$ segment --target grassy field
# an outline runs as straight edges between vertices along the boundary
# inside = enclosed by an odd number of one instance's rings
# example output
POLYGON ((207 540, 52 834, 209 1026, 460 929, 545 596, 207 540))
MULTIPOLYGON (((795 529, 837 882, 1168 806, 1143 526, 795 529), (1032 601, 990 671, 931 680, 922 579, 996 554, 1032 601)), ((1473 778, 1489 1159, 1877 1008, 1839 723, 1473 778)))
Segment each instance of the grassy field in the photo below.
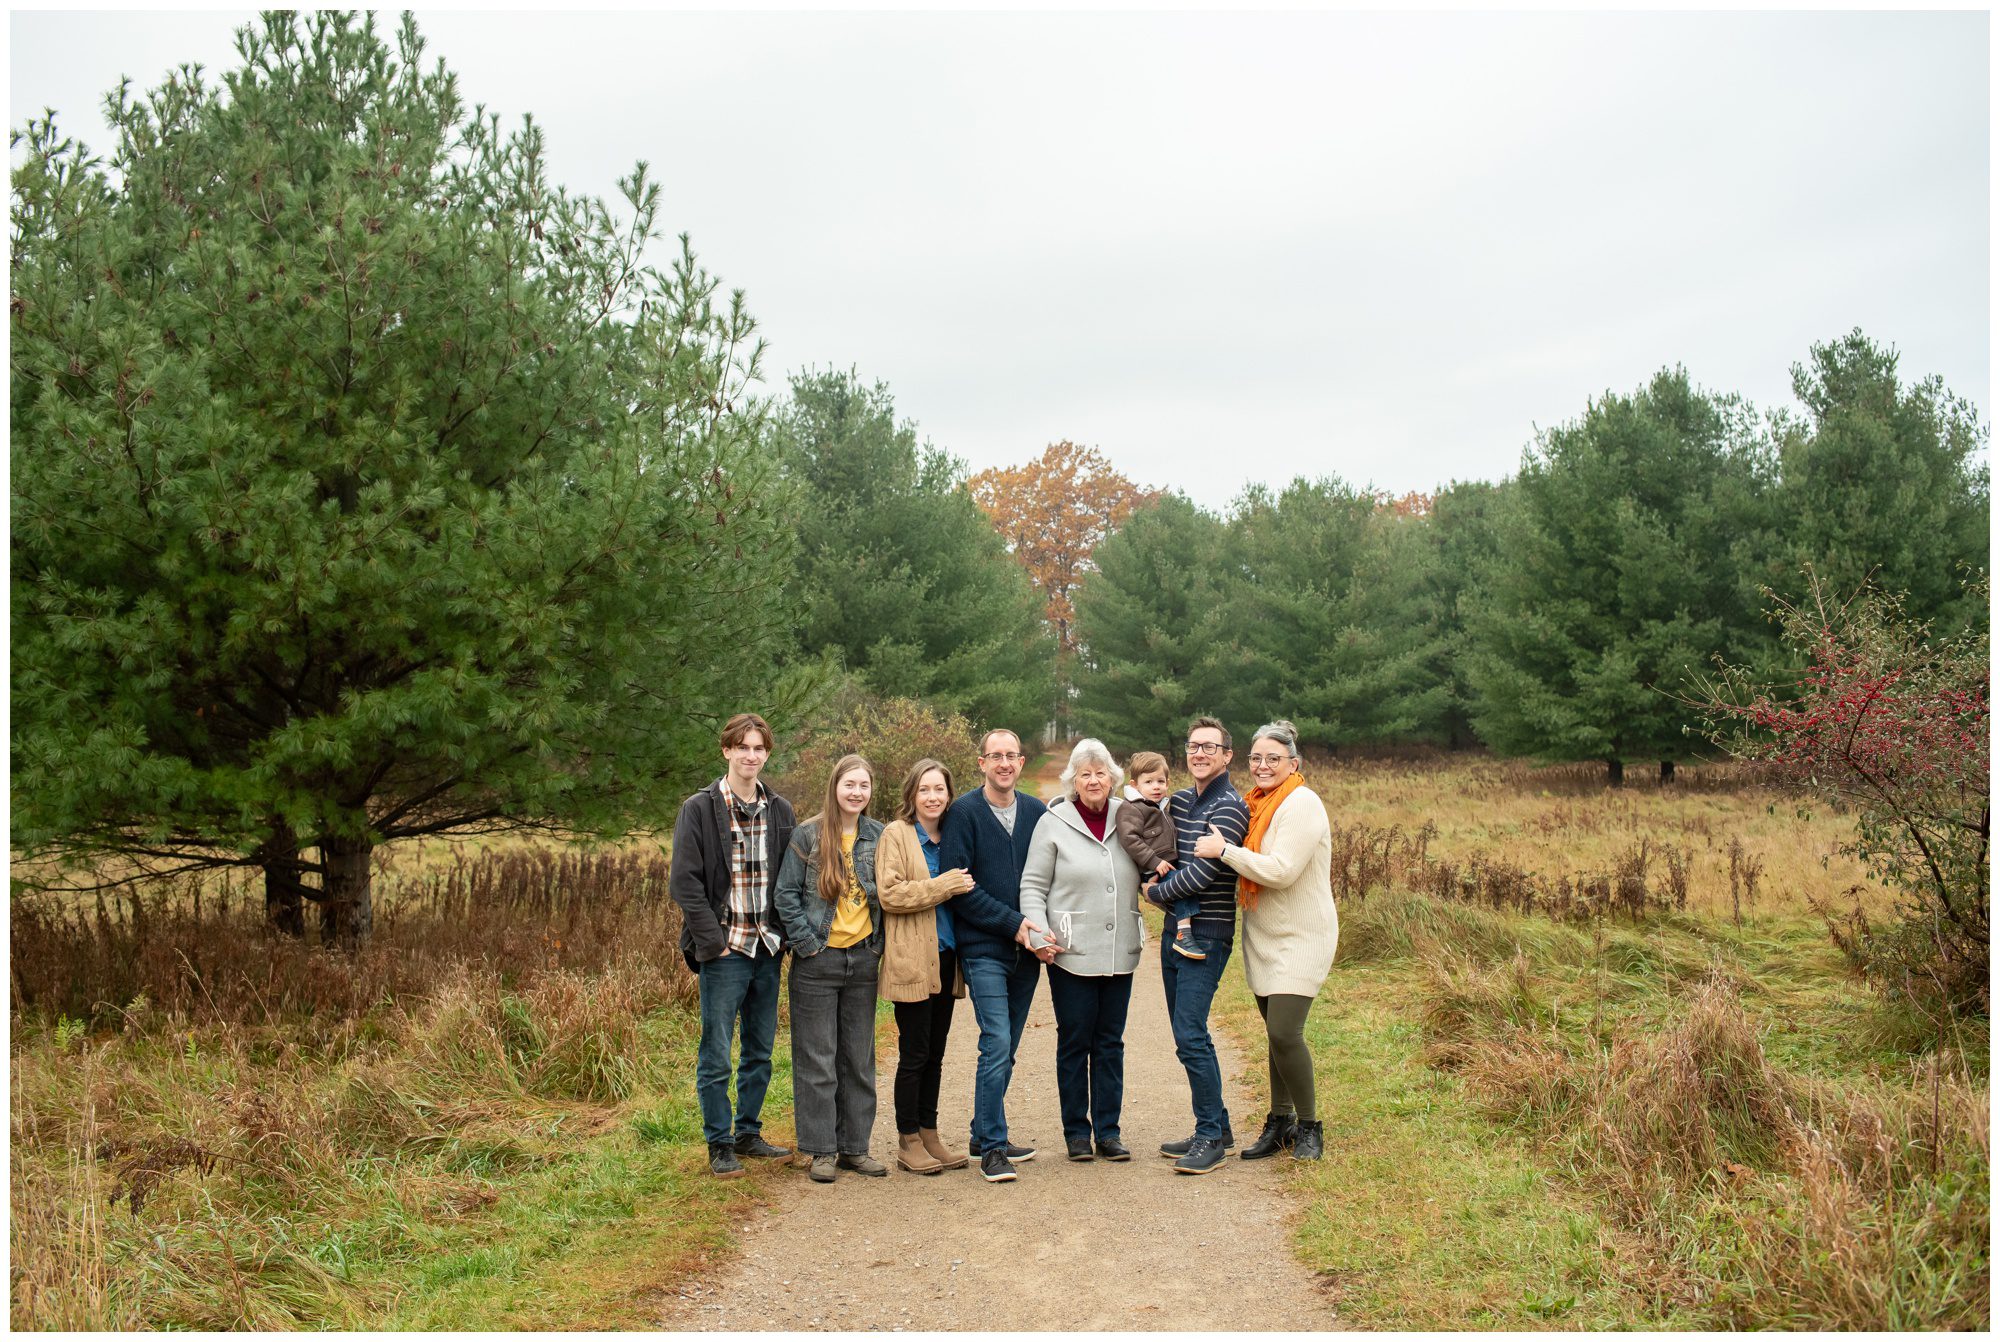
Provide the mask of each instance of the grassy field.
MULTIPOLYGON (((211 887, 199 906, 186 888, 62 915, 41 901, 15 896, 11 1125, 11 1323, 18 1328, 540 1328, 653 1326, 662 1300, 729 1239, 734 1221, 757 1207, 768 1170, 726 1184, 708 1177, 692 1083, 694 983, 674 949, 678 928, 659 853, 554 854, 516 847, 434 848, 393 857, 381 874, 378 937, 356 960, 266 939, 241 898, 211 887)), ((791 1105, 788 1054, 781 1041, 768 1109, 784 1133, 791 1105)))
MULTIPOLYGON (((1335 822, 1343 950, 1309 1023, 1329 1158, 1291 1173, 1304 1209, 1295 1237, 1300 1255, 1325 1275, 1355 1325, 1404 1328, 1985 1327, 1989 1319, 1987 1030, 1946 1031, 1886 1008, 1852 976, 1815 909, 1887 903, 1839 849, 1845 822, 1809 814, 1727 772, 1686 771, 1676 787, 1606 791, 1586 775, 1479 762, 1312 768, 1335 822), (1564 884, 1612 892, 1605 904, 1576 900, 1563 920, 1519 911, 1521 885, 1551 892, 1564 884), (1469 882, 1468 868, 1512 877, 1469 882)), ((1261 1024, 1241 976, 1231 973, 1218 1012, 1252 1057, 1262 1058, 1261 1024)))
MULTIPOLYGON (((1732 771, 1685 770, 1677 786, 1605 792, 1594 773, 1458 760, 1311 767, 1336 821, 1343 951, 1310 1023, 1330 1158, 1289 1171, 1301 1206, 1295 1241, 1355 1325, 1398 1328, 1983 1327, 1988 1321, 1987 1029, 1951 1033, 1884 1008, 1849 972, 1814 908, 1887 905, 1840 848, 1847 822, 1798 809, 1732 771)), ((433 846, 384 855, 377 940, 354 960, 266 939, 243 892, 214 887, 63 906, 16 892, 12 921, 11 1322, 19 1328, 645 1328, 766 1197, 767 1168, 727 1184, 707 1178, 692 1087, 693 981, 679 960, 659 848, 583 854, 505 845, 433 846)), ((1217 1010, 1254 1060, 1263 1056, 1254 1006, 1233 969, 1217 1010)), ((783 1035, 767 1114, 780 1141, 789 1139, 790 1086, 783 1035)))

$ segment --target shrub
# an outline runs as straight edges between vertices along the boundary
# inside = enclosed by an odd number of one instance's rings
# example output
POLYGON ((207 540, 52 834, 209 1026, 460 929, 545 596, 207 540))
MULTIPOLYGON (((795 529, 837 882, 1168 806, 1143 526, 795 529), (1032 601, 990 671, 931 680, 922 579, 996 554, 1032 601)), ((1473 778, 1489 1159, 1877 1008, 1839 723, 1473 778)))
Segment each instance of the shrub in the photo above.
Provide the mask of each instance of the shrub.
POLYGON ((832 768, 841 756, 851 752, 866 756, 877 772, 869 814, 885 820, 894 816, 904 772, 921 758, 934 758, 947 765, 960 792, 977 782, 976 760, 979 728, 958 714, 940 714, 919 701, 908 699, 879 700, 852 694, 828 722, 808 732, 805 740, 784 764, 782 774, 773 780, 775 788, 793 804, 801 821, 818 813, 832 768))
MULTIPOLYGON (((1859 822, 1851 850, 1902 897, 1895 918, 1875 926, 1864 918, 1842 932, 1858 967, 1890 994, 1953 1013, 1984 1016, 1989 1012, 1990 884, 1988 861, 1990 734, 1988 634, 1984 628, 1942 637, 1906 617, 1899 599, 1865 588, 1844 605, 1834 605, 1809 570, 1809 597, 1799 605, 1777 603, 1786 643, 1805 663, 1795 678, 1776 685, 1759 684, 1745 671, 1729 669, 1701 692, 1712 736, 1739 756, 1764 762, 1779 779, 1806 793, 1853 809, 1859 822)), ((1987 585, 1983 575, 1968 585, 1968 599, 1985 606, 1987 585)))

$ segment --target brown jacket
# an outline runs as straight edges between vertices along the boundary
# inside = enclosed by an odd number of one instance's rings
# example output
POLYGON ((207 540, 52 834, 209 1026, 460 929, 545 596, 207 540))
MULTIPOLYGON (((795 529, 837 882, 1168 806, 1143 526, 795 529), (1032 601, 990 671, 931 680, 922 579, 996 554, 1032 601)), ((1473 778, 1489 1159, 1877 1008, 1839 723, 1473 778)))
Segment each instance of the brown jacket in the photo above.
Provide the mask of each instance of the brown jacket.
POLYGON ((1177 857, 1175 825, 1161 806, 1143 800, 1131 801, 1119 809, 1115 822, 1117 838, 1125 851, 1139 867, 1142 880, 1153 875, 1159 862, 1175 863, 1177 857))
MULTIPOLYGON (((941 877, 931 878, 914 826, 897 820, 885 826, 876 850, 876 885, 884 919, 884 943, 878 983, 879 996, 892 1002, 919 1002, 942 990, 935 908, 958 892, 941 877)), ((962 973, 955 971, 952 992, 958 998, 966 995, 962 973)))

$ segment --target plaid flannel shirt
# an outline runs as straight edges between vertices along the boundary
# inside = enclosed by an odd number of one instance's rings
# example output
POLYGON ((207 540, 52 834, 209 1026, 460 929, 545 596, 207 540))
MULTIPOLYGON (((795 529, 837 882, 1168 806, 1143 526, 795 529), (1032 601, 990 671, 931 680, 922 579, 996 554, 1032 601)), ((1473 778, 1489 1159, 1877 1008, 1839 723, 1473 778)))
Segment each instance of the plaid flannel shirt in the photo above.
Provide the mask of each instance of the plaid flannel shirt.
POLYGON ((769 874, 775 860, 768 852, 768 791, 759 780, 755 801, 746 805, 735 796, 723 778, 716 783, 728 815, 731 835, 730 888, 724 926, 730 952, 752 956, 759 939, 773 955, 779 952, 783 940, 764 923, 770 900, 769 874))

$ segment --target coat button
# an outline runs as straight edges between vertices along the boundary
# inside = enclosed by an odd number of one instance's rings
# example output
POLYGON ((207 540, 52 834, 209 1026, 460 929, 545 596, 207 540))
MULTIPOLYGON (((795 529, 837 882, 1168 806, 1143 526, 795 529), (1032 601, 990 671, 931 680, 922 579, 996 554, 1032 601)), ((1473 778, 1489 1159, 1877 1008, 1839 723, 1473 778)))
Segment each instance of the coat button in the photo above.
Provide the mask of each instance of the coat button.
POLYGON ((1107 893, 1116 894, 1116 889, 1115 884, 1107 884, 1107 893))
POLYGON ((1106 930, 1114 930, 1114 923, 1106 923, 1105 926, 1106 930))

